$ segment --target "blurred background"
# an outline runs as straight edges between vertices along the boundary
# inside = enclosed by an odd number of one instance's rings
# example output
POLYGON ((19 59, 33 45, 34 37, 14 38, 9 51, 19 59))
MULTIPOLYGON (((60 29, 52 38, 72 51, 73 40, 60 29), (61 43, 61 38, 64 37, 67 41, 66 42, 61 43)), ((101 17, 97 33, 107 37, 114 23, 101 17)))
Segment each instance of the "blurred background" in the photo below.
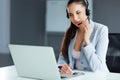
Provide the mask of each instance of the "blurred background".
MULTIPOLYGON (((11 55, 9 51, 8 46, 9 43, 14 44, 18 44, 47 46, 51 46, 55 49, 54 50, 57 61, 59 53, 60 52, 61 42, 64 34, 66 30, 69 26, 69 19, 66 18, 66 4, 68 0, 0 0, 0 67, 8 66, 10 65, 14 65, 11 55)), ((110 71, 120 73, 120 27, 119 23, 120 23, 119 13, 120 15, 120 0, 87 0, 89 1, 89 5, 90 13, 91 13, 90 18, 94 21, 101 23, 108 26, 109 30, 109 40, 110 40, 108 49, 107 54, 107 65, 110 71)))

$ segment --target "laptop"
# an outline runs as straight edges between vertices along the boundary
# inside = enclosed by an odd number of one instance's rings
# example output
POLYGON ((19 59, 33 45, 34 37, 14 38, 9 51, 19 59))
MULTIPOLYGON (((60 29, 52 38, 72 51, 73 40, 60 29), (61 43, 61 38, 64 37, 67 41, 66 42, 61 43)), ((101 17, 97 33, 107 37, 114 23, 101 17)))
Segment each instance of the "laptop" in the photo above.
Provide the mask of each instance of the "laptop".
POLYGON ((34 79, 47 80, 64 80, 68 78, 76 77, 80 75, 83 75, 83 73, 79 73, 79 72, 73 76, 74 75, 69 76, 71 75, 63 75, 62 73, 62 77, 59 71, 59 68, 58 68, 55 56, 54 51, 52 47, 44 46, 39 46, 25 45, 9 44, 9 47, 11 55, 17 71, 19 77, 34 79))

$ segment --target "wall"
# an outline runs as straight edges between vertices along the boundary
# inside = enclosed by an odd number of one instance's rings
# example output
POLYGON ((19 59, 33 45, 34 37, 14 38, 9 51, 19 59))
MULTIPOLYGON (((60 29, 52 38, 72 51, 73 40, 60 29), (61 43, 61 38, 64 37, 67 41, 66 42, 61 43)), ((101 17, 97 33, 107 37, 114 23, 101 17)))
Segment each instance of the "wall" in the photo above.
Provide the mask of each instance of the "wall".
POLYGON ((10 29, 9 31, 10 27, 10 0, 0 0, 0 53, 9 53, 8 45, 10 41, 10 29))
POLYGON ((93 17, 94 21, 96 21, 104 24, 108 26, 110 34, 111 33, 120 33, 119 29, 120 30, 119 24, 120 22, 120 16, 119 18, 120 14, 120 0, 93 0, 93 11, 94 9, 93 13, 93 17))
POLYGON ((44 45, 45 43, 45 34, 46 36, 45 29, 45 17, 46 1, 44 0, 0 0, 0 67, 11 65, 13 65, 13 63, 12 58, 10 54, 2 54, 5 53, 9 53, 8 44, 8 43, 15 44, 19 44, 36 45, 44 45))
POLYGON ((45 0, 11 0, 11 31, 10 29, 11 33, 11 36, 10 43, 15 44, 20 44, 35 45, 44 45, 45 35, 45 9, 46 5, 45 0))

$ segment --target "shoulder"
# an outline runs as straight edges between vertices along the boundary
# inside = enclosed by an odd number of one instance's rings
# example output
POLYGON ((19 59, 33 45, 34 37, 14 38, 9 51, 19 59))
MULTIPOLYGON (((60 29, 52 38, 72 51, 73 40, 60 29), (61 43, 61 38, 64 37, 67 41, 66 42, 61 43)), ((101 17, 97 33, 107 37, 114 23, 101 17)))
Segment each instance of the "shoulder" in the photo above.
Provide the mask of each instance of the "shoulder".
POLYGON ((94 30, 100 33, 107 32, 108 34, 108 27, 105 25, 100 23, 94 22, 93 21, 94 25, 94 30))

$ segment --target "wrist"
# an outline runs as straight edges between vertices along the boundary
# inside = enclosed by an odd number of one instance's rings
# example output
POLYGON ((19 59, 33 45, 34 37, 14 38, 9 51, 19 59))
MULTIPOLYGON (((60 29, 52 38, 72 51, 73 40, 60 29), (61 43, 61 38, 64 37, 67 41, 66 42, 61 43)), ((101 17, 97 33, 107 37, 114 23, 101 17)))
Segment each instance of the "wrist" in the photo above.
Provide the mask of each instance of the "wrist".
POLYGON ((85 40, 85 44, 86 46, 90 44, 90 40, 86 41, 85 40))

